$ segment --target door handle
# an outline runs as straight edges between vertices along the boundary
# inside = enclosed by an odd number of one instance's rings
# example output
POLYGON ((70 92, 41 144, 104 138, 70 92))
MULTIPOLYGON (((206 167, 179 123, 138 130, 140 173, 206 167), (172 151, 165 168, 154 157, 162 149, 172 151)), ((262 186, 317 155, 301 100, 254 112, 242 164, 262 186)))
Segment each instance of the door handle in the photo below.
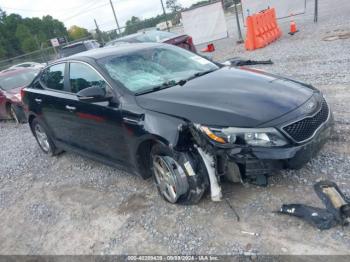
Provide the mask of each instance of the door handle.
POLYGON ((77 110, 76 109, 76 107, 71 106, 67 105, 66 104, 65 108, 71 111, 77 110))
POLYGON ((36 98, 35 97, 35 101, 38 103, 41 103, 42 101, 42 99, 36 98))

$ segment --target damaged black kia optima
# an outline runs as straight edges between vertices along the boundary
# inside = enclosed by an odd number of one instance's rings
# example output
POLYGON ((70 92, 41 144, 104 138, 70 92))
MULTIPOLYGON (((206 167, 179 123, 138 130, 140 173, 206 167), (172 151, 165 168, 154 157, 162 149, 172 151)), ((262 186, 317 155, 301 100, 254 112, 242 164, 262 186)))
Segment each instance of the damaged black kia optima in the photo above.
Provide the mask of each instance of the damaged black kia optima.
POLYGON ((63 150, 73 151, 113 165, 120 166, 145 178, 153 176, 160 195, 169 202, 191 204, 198 202, 209 187, 212 199, 218 201, 222 197, 220 183, 222 177, 233 182, 250 181, 264 184, 266 175, 275 169, 300 168, 320 149, 331 133, 333 120, 331 111, 321 92, 310 85, 252 69, 231 67, 217 64, 195 54, 174 46, 162 44, 131 44, 118 47, 91 50, 57 61, 45 68, 29 87, 24 89, 23 96, 31 129, 43 152, 53 155, 63 150))

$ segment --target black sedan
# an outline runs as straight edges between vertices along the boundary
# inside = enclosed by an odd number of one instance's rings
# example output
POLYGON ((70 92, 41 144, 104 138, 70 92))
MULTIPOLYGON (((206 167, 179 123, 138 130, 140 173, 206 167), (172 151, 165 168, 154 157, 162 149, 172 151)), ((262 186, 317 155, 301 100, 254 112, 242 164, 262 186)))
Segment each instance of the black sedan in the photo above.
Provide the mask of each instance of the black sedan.
POLYGON ((315 155, 330 135, 333 121, 330 108, 321 92, 310 85, 252 69, 231 67, 213 63, 193 53, 171 45, 159 44, 132 44, 118 47, 92 50, 66 58, 46 67, 30 86, 24 89, 24 100, 31 129, 41 149, 47 154, 54 155, 66 149, 117 166, 122 167, 145 178, 153 176, 160 195, 169 202, 191 204, 198 202, 209 187, 212 199, 218 202, 222 197, 220 184, 222 177, 234 182, 249 181, 262 184, 266 183, 266 175, 275 169, 300 168, 315 155))

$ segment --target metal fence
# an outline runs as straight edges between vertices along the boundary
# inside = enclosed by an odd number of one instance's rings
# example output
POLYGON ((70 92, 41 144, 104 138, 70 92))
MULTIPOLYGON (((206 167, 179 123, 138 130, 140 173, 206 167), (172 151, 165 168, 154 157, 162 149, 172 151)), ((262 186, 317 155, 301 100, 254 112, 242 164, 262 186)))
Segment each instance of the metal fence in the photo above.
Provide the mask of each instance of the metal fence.
MULTIPOLYGON (((48 63, 58 58, 57 54, 60 48, 66 45, 61 45, 63 46, 56 48, 53 47, 43 48, 39 50, 29 53, 24 54, 14 57, 2 60, 0 60, 0 71, 6 69, 10 66, 25 62, 29 62, 48 63)), ((125 31, 126 27, 124 26, 119 28, 120 30, 115 29, 107 31, 98 31, 92 36, 87 37, 70 42, 66 44, 67 45, 69 44, 94 38, 103 44, 107 42, 123 36, 127 35, 125 31)), ((225 11, 232 12, 232 5, 235 1, 240 2, 240 0, 223 0, 225 11)), ((136 23, 132 25, 137 28, 137 31, 156 30, 156 26, 149 28, 140 26, 136 23)), ((180 31, 182 32, 182 27, 181 23, 179 24, 174 24, 170 29, 170 31, 177 33, 180 31)), ((167 14, 167 18, 170 22, 174 15, 174 14, 167 14)), ((212 0, 209 2, 214 2, 219 0, 212 0)), ((140 21, 140 25, 142 25, 144 21, 140 21)), ((240 4, 238 8, 241 8, 240 4)))
POLYGON ((2 60, 0 60, 0 71, 9 68, 10 66, 26 62, 48 63, 51 61, 53 61, 58 58, 58 52, 59 48, 63 47, 66 45, 71 44, 82 41, 91 39, 94 37, 90 36, 88 37, 83 38, 73 41, 67 43, 67 44, 63 45, 60 47, 55 49, 54 47, 43 48, 39 50, 24 54, 14 57, 2 60))

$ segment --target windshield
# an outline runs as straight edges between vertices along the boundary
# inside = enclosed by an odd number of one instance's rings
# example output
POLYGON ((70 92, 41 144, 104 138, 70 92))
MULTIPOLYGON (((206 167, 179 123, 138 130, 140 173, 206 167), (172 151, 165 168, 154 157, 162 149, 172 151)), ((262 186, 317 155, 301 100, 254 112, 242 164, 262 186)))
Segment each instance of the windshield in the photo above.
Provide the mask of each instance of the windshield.
POLYGON ((215 70, 219 68, 215 64, 189 51, 170 45, 162 45, 157 47, 147 48, 140 50, 117 56, 110 56, 98 60, 99 64, 106 69, 106 70, 113 79, 122 83, 126 88, 135 93, 139 93, 154 89, 156 87, 161 86, 171 81, 178 82, 182 80, 186 80, 192 77, 196 74, 215 70))
POLYGON ((20 72, 10 76, 0 76, 0 88, 7 91, 17 88, 29 85, 38 73, 38 71, 32 71, 20 72))

